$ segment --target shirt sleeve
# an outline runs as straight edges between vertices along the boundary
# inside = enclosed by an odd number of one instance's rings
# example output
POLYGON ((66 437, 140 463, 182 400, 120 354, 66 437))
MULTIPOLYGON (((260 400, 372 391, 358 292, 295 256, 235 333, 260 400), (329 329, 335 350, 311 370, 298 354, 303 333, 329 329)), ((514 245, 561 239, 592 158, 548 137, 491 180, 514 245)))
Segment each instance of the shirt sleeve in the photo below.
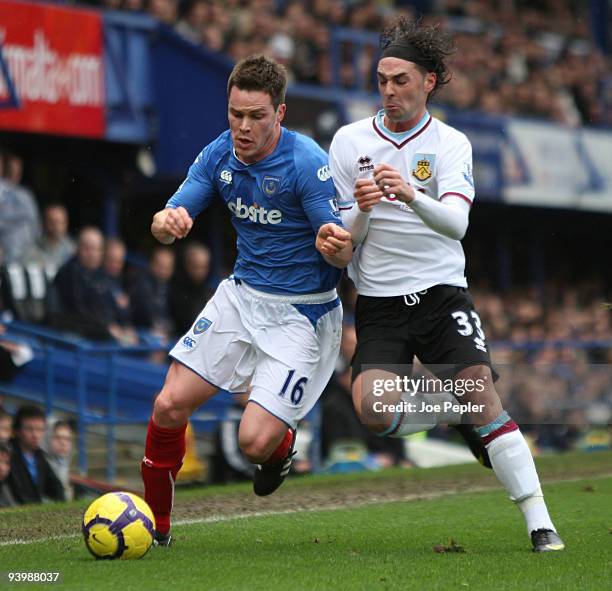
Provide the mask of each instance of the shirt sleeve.
POLYGON ((427 196, 423 195, 417 191, 415 194, 415 198, 409 205, 417 215, 432 229, 438 233, 455 240, 461 240, 466 233, 469 221, 469 217, 470 205, 461 199, 453 196, 443 202, 437 201, 427 196))
POLYGON ((460 199, 471 205, 474 199, 475 193, 472 169, 472 149, 469 140, 461 133, 456 140, 448 142, 447 150, 443 154, 440 160, 438 170, 438 200, 441 201, 449 197, 460 199))
POLYGON ((354 197, 354 185, 356 181, 352 178, 350 169, 343 160, 342 141, 339 136, 341 135, 336 133, 331 144, 329 154, 329 166, 336 192, 337 198, 338 206, 341 211, 350 209, 355 202, 354 197))
POLYGON ((184 207, 193 219, 202 211, 209 206, 217 194, 217 188, 210 175, 211 165, 210 161, 212 149, 210 143, 198 156, 194 162, 190 167, 186 178, 178 188, 174 195, 167 202, 166 207, 173 208, 184 207))
POLYGON ((362 212, 356 203, 354 197, 354 185, 357 179, 352 176, 351 165, 345 159, 346 154, 343 150, 343 141, 340 133, 336 133, 332 141, 329 154, 329 165, 336 191, 338 205, 344 226, 351 234, 352 240, 354 245, 360 244, 364 239, 367 233, 369 225, 370 212, 362 212))
POLYGON ((297 175, 297 189, 304 211, 316 233, 323 224, 332 223, 342 226, 342 222, 336 199, 335 191, 327 161, 327 154, 314 142, 310 145, 306 143, 296 144, 294 156, 297 175))

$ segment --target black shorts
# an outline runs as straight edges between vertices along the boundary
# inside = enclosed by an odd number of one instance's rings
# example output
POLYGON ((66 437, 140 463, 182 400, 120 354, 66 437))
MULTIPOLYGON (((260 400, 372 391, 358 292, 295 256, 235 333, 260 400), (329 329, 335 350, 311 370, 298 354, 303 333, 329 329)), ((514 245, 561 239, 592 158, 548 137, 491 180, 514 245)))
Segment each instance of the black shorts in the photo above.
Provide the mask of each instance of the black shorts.
POLYGON ((351 363, 353 380, 368 366, 410 365, 414 356, 440 378, 453 377, 464 368, 476 365, 485 365, 491 367, 494 379, 498 377, 492 367, 488 347, 479 317, 474 308, 473 301, 465 288, 445 285, 437 285, 422 292, 400 296, 386 297, 358 296, 356 306, 356 321, 357 347, 351 363))

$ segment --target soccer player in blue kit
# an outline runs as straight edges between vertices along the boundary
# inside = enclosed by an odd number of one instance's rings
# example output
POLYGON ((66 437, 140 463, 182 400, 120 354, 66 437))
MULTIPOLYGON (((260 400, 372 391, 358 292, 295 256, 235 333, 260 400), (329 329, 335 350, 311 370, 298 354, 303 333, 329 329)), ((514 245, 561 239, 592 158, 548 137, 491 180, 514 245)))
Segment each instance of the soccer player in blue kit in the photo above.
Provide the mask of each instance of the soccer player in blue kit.
POLYGON ((190 168, 187 177, 165 208, 154 215, 151 231, 165 245, 188 236, 195 217, 215 199, 222 199, 229 209, 236 232, 238 253, 233 275, 222 282, 211 299, 170 353, 173 359, 163 387, 155 401, 141 467, 146 499, 156 517, 156 543, 168 546, 175 479, 185 455, 185 430, 191 413, 222 389, 238 394, 252 388, 240 425, 239 442, 244 455, 257 466, 254 478, 254 493, 264 496, 277 490, 290 468, 297 422, 313 407, 332 374, 338 353, 343 312, 335 287, 353 252, 350 234, 342 228, 325 152, 311 139, 280 126, 285 113, 286 74, 282 66, 264 56, 251 56, 237 63, 228 80, 228 107, 229 129, 204 148, 190 168))

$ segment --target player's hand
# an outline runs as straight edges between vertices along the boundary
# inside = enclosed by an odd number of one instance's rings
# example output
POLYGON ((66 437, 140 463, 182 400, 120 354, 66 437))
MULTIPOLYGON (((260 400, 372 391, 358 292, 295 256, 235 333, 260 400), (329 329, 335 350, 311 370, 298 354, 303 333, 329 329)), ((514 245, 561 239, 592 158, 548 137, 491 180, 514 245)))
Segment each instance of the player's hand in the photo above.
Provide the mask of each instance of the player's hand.
POLYGON ((333 223, 329 223, 321 226, 318 232, 315 245, 317 250, 323 255, 334 256, 344 249, 347 245, 351 244, 351 235, 348 231, 333 223))
POLYGON ((359 208, 363 212, 370 212, 375 205, 378 204, 384 195, 383 193, 372 179, 361 179, 356 182, 354 189, 354 196, 359 208))
POLYGON ((153 235, 161 242, 165 244, 173 243, 176 238, 181 239, 187 236, 193 225, 193 220, 187 211, 183 206, 176 208, 167 208, 155 214, 151 229, 153 235))
POLYGON ((415 200, 415 195, 413 187, 405 181, 399 171, 387 164, 378 164, 374 170, 374 181, 381 192, 387 197, 393 196, 398 200, 408 204, 415 200))

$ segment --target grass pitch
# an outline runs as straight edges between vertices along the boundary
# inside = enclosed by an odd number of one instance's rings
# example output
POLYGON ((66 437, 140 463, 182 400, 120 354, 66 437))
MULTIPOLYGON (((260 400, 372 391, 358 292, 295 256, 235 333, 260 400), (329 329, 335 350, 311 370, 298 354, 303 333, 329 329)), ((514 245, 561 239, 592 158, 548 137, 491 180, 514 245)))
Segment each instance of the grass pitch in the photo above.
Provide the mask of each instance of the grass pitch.
POLYGON ((566 455, 539 459, 538 466, 551 514, 568 547, 565 552, 533 555, 519 511, 510 503, 490 472, 474 465, 424 470, 396 470, 347 476, 292 478, 270 499, 254 499, 248 485, 190 490, 179 493, 176 503, 175 545, 168 549, 155 547, 141 561, 93 561, 78 533, 85 502, 0 511, 0 571, 4 571, 0 587, 10 589, 43 586, 6 583, 6 571, 61 571, 64 582, 55 584, 57 588, 85 590, 274 590, 395 590, 466 589, 523 590, 607 590, 612 589, 612 453, 602 452, 588 455, 566 455), (433 547, 446 547, 464 551, 435 552, 433 547))

